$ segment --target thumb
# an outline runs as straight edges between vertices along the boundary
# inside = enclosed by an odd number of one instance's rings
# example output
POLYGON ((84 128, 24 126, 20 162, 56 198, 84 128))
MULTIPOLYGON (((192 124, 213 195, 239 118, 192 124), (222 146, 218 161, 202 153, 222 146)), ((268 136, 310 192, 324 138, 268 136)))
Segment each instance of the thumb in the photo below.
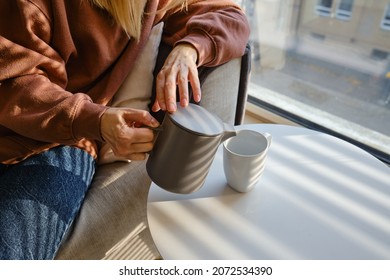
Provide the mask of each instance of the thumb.
POLYGON ((126 122, 126 123, 130 123, 135 126, 137 127, 142 126, 157 127, 160 125, 158 121, 147 111, 141 110, 134 110, 128 111, 126 110, 123 115, 123 117, 126 122))

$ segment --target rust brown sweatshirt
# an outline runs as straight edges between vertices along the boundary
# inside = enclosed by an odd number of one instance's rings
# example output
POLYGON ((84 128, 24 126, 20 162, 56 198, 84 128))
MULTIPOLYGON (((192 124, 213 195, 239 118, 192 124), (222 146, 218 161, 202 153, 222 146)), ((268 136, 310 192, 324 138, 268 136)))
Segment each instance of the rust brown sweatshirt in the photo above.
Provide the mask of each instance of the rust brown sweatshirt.
POLYGON ((169 11, 164 15, 156 17, 156 10, 165 6, 168 1, 150 0, 147 5, 142 34, 139 42, 129 39, 123 31, 106 12, 92 5, 86 0, 0 0, 0 162, 6 164, 16 163, 34 154, 58 145, 71 145, 80 147, 96 157, 97 151, 96 141, 103 141, 100 132, 100 118, 106 109, 106 105, 118 89, 133 65, 135 58, 146 41, 152 26, 161 21, 165 22, 163 40, 171 46, 183 42, 191 43, 197 50, 199 55, 198 64, 208 66, 218 65, 243 54, 249 34, 249 29, 244 13, 231 2, 224 0, 214 0, 200 1, 190 5, 188 11, 169 11))

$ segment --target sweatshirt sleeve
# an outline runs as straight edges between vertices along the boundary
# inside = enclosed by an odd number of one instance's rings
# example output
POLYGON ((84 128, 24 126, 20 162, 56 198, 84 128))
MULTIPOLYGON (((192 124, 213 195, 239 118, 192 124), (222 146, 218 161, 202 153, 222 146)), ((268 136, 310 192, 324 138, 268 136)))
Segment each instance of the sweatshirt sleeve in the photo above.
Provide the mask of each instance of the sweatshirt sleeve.
POLYGON ((52 143, 71 144, 85 138, 101 140, 99 119, 105 108, 101 105, 93 104, 90 97, 82 93, 72 93, 65 90, 67 82, 66 63, 56 50, 50 46, 51 36, 51 21, 45 13, 29 1, 4 1, 0 8, 0 17, 7 22, 6 26, 0 21, 0 125, 21 135, 35 140, 52 143))
POLYGON ((163 21, 165 21, 163 39, 167 43, 173 46, 182 43, 188 43, 193 45, 196 49, 198 53, 198 66, 216 66, 243 55, 249 38, 249 25, 246 17, 241 8, 231 1, 221 0, 208 0, 206 1, 194 1, 185 8, 165 14, 163 21))

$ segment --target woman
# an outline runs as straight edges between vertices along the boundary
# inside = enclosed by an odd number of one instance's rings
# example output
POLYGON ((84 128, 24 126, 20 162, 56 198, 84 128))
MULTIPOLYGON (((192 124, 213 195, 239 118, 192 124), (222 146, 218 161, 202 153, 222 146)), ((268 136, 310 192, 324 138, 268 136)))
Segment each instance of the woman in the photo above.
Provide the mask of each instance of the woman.
POLYGON ((114 108, 107 105, 124 80, 140 50, 144 45, 153 26, 164 20, 163 41, 174 47, 157 78, 156 97, 152 108, 155 112, 161 110, 172 112, 176 111, 176 87, 179 86, 180 106, 188 106, 188 82, 192 87, 194 101, 200 101, 201 94, 197 72, 198 66, 216 66, 243 54, 249 31, 249 27, 242 11, 230 1, 224 0, 191 1, 177 0, 89 0, 18 0, 12 1, 0 0, 0 259, 50 259, 54 257, 64 235, 77 214, 93 177, 99 142, 109 143, 116 155, 131 160, 143 160, 153 145, 153 132, 148 127, 156 127, 160 124, 149 112, 127 108, 114 108))

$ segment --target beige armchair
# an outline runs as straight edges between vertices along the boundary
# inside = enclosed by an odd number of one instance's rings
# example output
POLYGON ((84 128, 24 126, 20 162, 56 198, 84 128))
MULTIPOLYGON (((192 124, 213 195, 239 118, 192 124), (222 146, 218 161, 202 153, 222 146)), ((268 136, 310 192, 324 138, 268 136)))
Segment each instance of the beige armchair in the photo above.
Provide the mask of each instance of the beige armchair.
MULTIPOLYGON (((146 160, 142 162, 116 162, 100 166, 98 168, 91 187, 86 197, 78 217, 71 228, 58 252, 56 259, 157 259, 161 258, 154 244, 149 231, 146 213, 148 192, 151 182, 145 167, 146 160)), ((214 68, 204 68, 199 70, 202 87, 202 106, 215 113, 225 122, 239 125, 242 121, 245 108, 247 86, 250 69, 250 51, 249 46, 244 56, 214 68)), ((161 44, 155 71, 157 73, 169 51, 165 45, 161 44)))

